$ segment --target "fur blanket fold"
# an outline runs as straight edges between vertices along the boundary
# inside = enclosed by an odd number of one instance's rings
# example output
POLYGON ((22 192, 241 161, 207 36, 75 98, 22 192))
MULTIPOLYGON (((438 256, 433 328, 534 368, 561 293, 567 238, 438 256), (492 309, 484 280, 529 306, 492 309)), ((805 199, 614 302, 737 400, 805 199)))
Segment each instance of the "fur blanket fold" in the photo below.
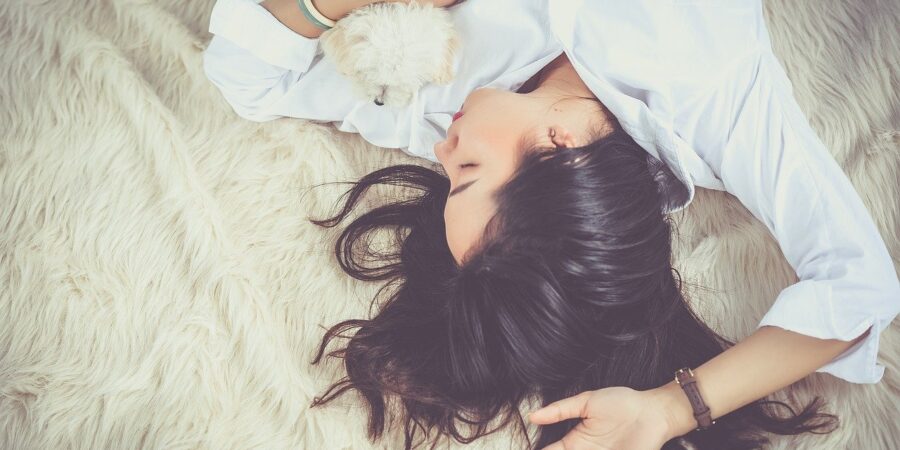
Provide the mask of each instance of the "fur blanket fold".
MULTIPOLYGON (((356 179, 379 167, 398 163, 430 164, 395 150, 378 148, 331 125, 291 118, 256 124, 237 117, 202 73, 201 52, 211 36, 206 31, 213 0, 76 0, 65 2, 13 0, 0 2, 0 332, 0 448, 5 449, 196 449, 392 449, 402 446, 402 429, 392 428, 386 438, 373 444, 366 439, 365 414, 354 392, 323 408, 308 409, 309 402, 343 374, 339 359, 309 365, 325 326, 350 317, 368 317, 368 303, 380 286, 356 282, 343 274, 331 255, 334 231, 317 228, 306 220, 329 213, 343 186, 310 187, 324 182, 356 179)), ((900 268, 900 2, 893 0, 768 1, 765 7, 775 49, 789 74, 800 106, 861 194, 900 268)), ((688 283, 708 287, 688 294, 710 326, 735 341, 751 333, 780 290, 797 280, 767 230, 727 193, 698 189, 696 200, 678 220, 677 267, 688 283)), ((813 374, 779 393, 805 400, 821 394, 843 426, 828 436, 773 437, 774 449, 900 449, 900 423, 894 419, 900 399, 900 328, 896 323, 881 335, 880 361, 887 367, 883 380, 875 385, 854 385, 824 374, 813 374)), ((511 429, 473 442, 475 448, 521 448, 511 429)))

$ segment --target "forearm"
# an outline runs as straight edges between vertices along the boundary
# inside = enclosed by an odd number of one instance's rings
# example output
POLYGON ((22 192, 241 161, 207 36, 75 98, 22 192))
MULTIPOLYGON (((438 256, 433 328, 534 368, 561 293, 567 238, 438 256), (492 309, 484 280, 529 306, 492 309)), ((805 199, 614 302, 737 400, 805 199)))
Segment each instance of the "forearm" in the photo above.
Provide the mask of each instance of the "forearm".
MULTIPOLYGON (((267 10, 283 24, 300 35, 310 38, 318 38, 324 30, 319 28, 309 21, 301 11, 298 0, 265 0, 259 4, 267 10)), ((337 21, 344 17, 355 9, 378 1, 376 0, 312 0, 315 7, 324 15, 330 19, 337 21)))
MULTIPOLYGON (((755 400, 762 398, 795 382, 814 372, 854 345, 866 336, 870 330, 852 341, 830 340, 819 339, 771 326, 764 326, 726 351, 693 370, 701 396, 710 409, 711 416, 714 420, 755 400)), ((673 381, 653 390, 662 407, 670 413, 670 428, 669 439, 686 434, 698 426, 688 398, 674 379, 673 373, 673 381)))

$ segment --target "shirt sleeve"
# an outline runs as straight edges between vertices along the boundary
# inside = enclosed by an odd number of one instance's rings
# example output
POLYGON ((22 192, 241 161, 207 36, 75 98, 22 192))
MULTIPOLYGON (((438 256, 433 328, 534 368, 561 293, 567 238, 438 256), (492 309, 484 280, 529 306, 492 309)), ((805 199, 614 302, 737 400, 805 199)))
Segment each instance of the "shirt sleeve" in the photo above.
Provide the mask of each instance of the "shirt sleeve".
POLYGON ((773 305, 756 327, 774 326, 821 339, 854 340, 871 327, 869 335, 816 371, 829 373, 852 383, 877 383, 883 376, 884 366, 876 362, 880 336, 900 311, 900 285, 890 256, 870 213, 847 176, 814 131, 794 98, 792 86, 783 68, 771 50, 762 45, 756 62, 737 72, 699 104, 693 105, 699 112, 694 119, 707 134, 695 142, 695 148, 723 182, 726 190, 737 197, 771 232, 800 280, 779 293, 773 305))
POLYGON ((208 78, 220 91, 239 116, 254 121, 265 121, 284 116, 291 116, 290 103, 284 101, 288 94, 300 87, 302 77, 308 72, 320 50, 318 38, 309 38, 299 34, 288 28, 255 1, 249 0, 217 0, 211 12, 209 30, 214 35, 203 55, 203 68, 208 78))
POLYGON ((207 76, 238 115, 248 120, 262 122, 282 117, 290 117, 330 123, 336 122, 339 131, 359 134, 370 143, 383 148, 399 148, 412 155, 433 159, 431 147, 439 134, 438 125, 449 125, 449 114, 426 112, 417 92, 411 104, 403 107, 380 106, 355 94, 352 80, 340 73, 332 62, 325 58, 317 38, 308 38, 288 28, 254 0, 217 0, 211 13, 209 31, 214 35, 203 55, 203 67, 207 76))

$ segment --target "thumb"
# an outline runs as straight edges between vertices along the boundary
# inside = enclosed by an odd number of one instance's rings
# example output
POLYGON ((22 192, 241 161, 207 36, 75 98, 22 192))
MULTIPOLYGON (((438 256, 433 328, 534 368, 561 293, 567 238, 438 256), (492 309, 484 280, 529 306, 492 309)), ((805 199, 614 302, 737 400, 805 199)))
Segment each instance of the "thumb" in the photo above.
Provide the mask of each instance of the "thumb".
POLYGON ((528 415, 528 419, 535 424, 552 424, 566 419, 575 418, 588 417, 585 413, 588 400, 593 392, 585 391, 577 395, 567 398, 559 400, 532 412, 528 415))

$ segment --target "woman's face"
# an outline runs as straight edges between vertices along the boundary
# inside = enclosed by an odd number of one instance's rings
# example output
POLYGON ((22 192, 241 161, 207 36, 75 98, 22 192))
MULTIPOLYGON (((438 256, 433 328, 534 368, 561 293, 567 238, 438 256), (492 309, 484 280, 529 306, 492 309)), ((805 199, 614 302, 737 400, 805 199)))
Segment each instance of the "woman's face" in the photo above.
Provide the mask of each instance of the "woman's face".
POLYGON ((523 154, 530 147, 569 147, 587 145, 586 139, 600 117, 605 118, 599 110, 595 99, 573 98, 549 86, 526 93, 519 93, 493 88, 479 88, 470 93, 463 103, 462 114, 449 127, 446 139, 435 144, 434 153, 450 179, 451 189, 444 212, 447 241, 456 262, 461 264, 467 252, 483 233, 486 224, 497 208, 491 196, 511 178, 523 154))

